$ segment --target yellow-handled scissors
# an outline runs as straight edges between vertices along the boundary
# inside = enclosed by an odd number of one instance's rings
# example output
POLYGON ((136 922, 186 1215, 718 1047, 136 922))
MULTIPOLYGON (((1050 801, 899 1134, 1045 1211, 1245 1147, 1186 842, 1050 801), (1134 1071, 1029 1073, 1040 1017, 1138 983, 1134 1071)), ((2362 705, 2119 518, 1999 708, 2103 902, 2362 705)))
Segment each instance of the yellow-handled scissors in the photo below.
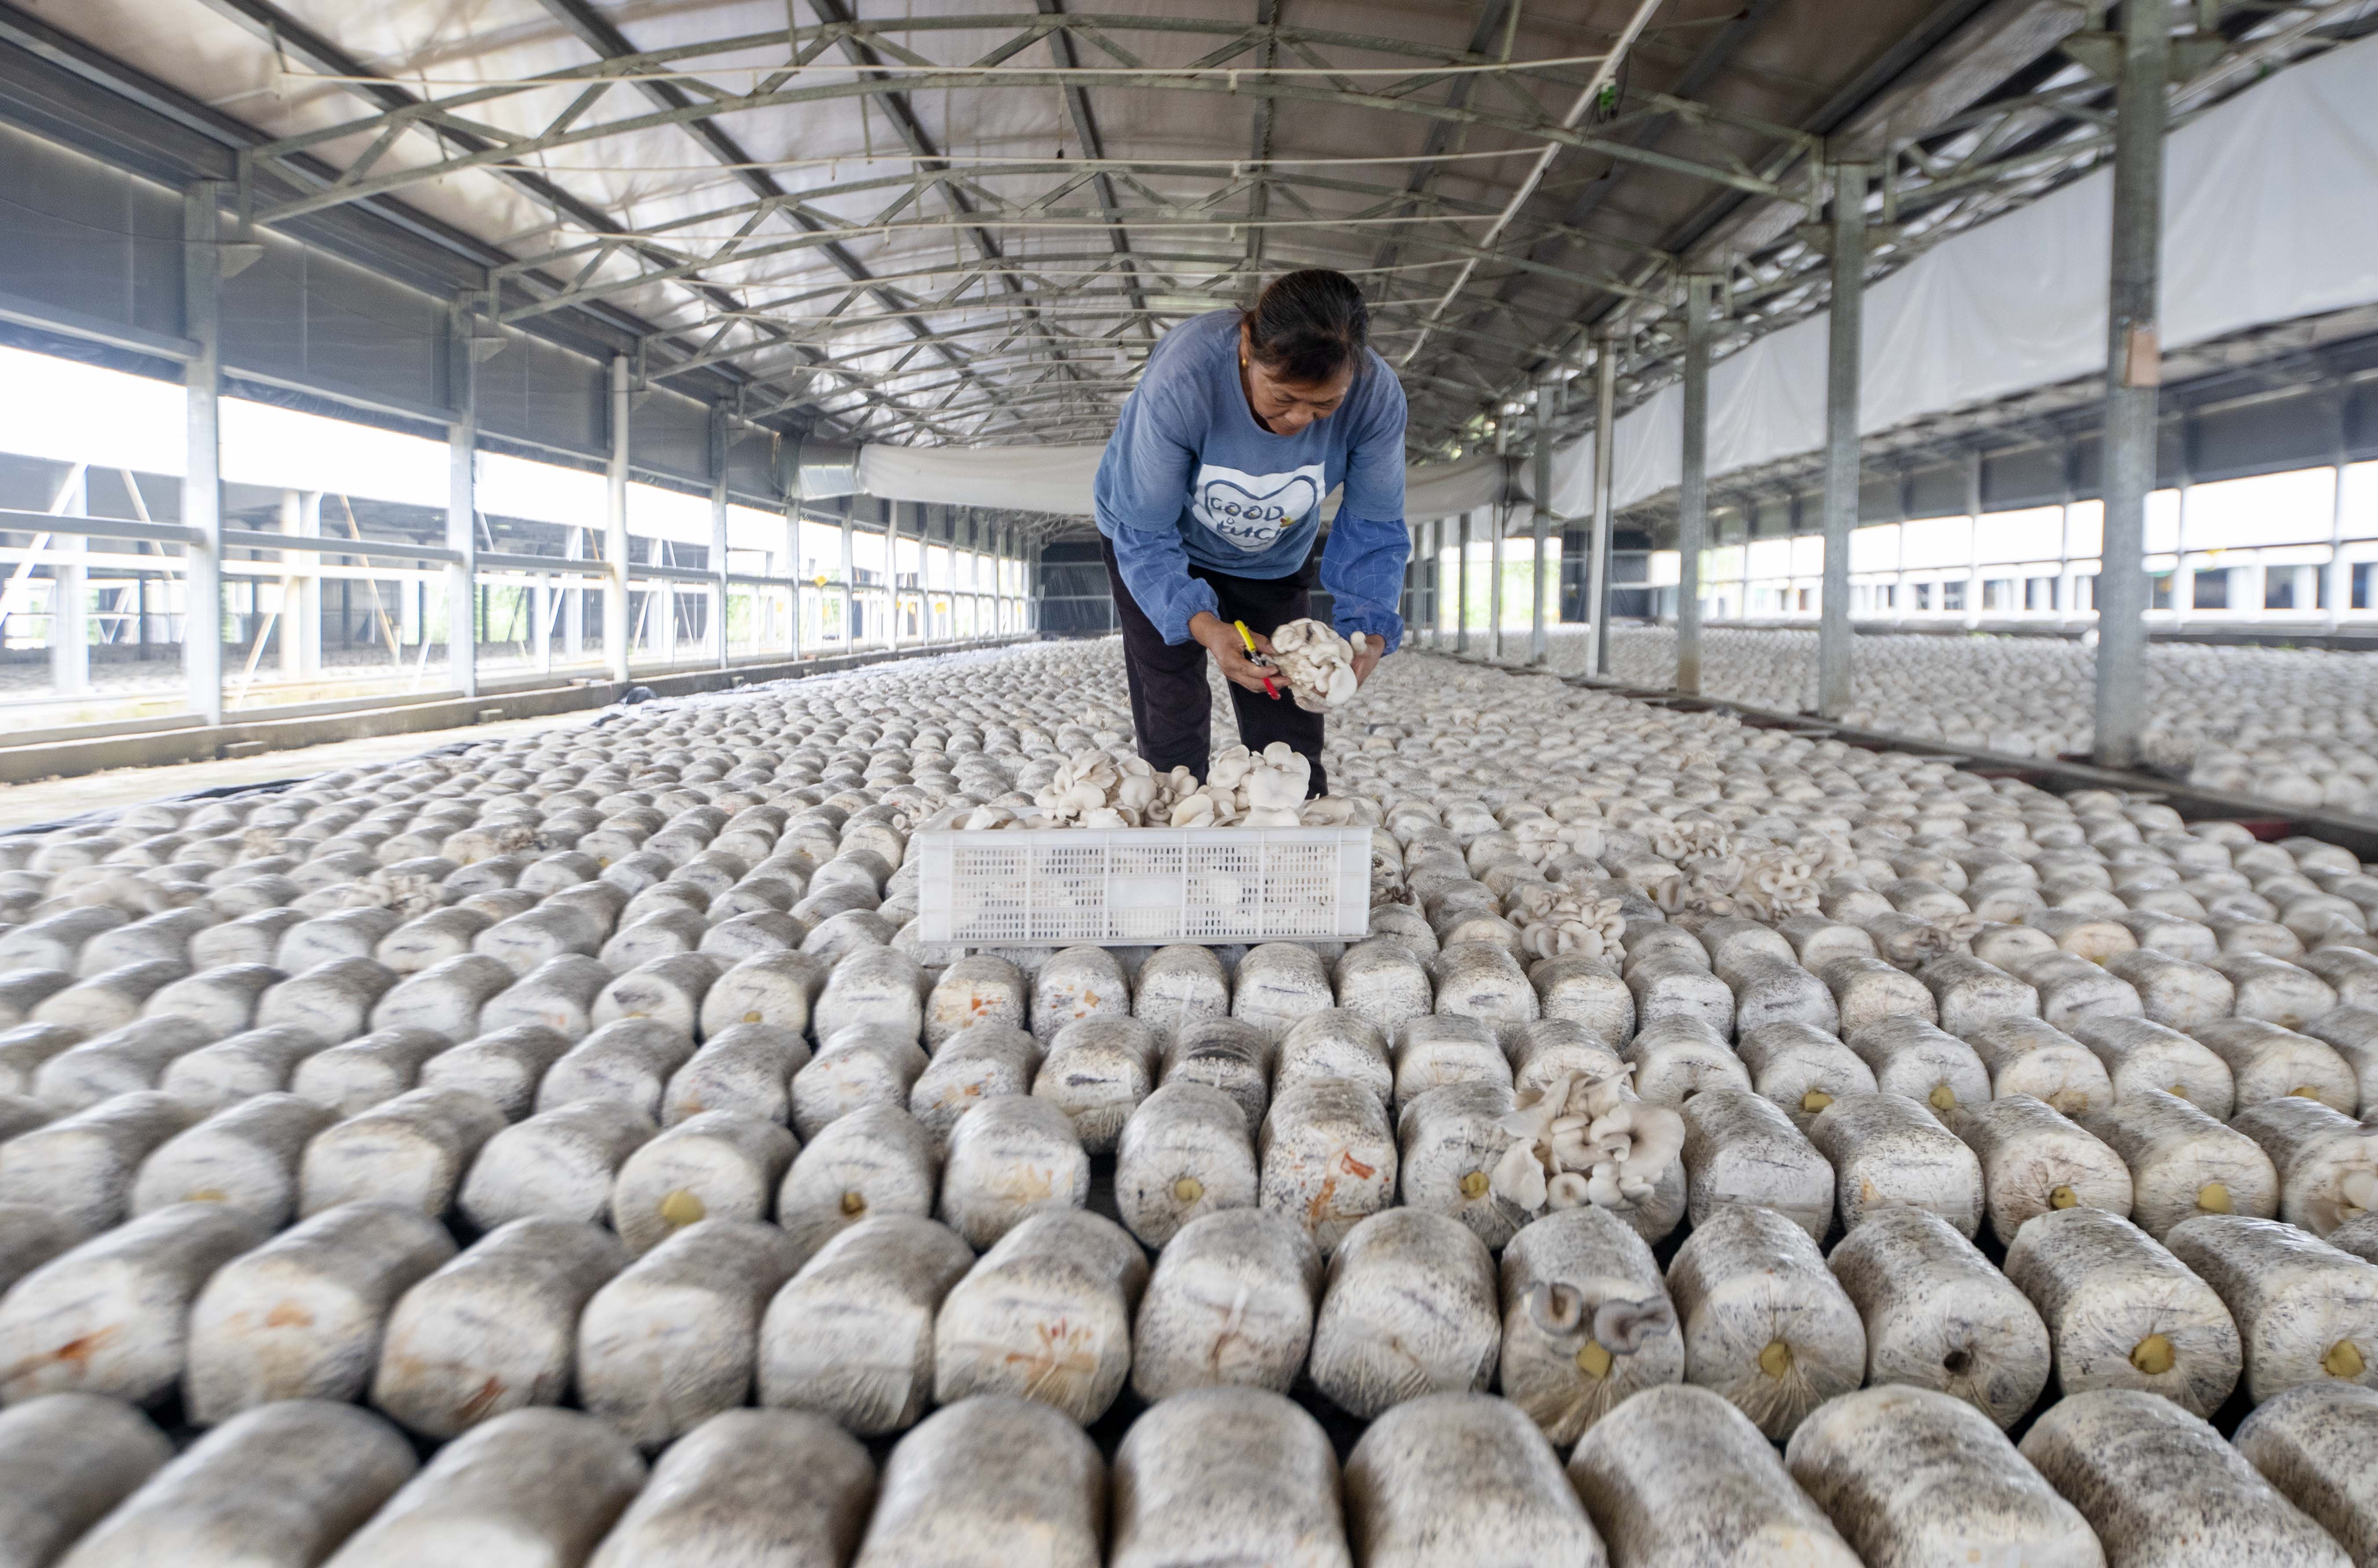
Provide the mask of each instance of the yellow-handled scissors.
MULTIPOLYGON (((1267 657, 1256 650, 1250 629, 1243 620, 1235 620, 1232 624, 1239 634, 1246 650, 1252 660, 1260 663, 1267 657)), ((1267 696, 1277 700, 1278 693, 1269 676, 1266 675, 1262 677, 1267 696)))

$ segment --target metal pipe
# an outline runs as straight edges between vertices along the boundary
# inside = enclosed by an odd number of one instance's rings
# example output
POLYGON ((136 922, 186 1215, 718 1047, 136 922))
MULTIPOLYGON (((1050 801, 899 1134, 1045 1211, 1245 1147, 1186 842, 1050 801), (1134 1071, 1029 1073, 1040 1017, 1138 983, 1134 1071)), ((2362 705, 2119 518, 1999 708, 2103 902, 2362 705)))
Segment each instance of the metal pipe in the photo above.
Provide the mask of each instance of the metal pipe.
POLYGON ((1686 354, 1684 363, 1679 524, 1680 573, 1676 612, 1677 645, 1675 687, 1679 692, 1697 696, 1700 688, 1701 660, 1699 588, 1700 556, 1707 545, 1707 476, 1708 388, 1713 309, 1719 279, 1711 274, 1693 274, 1687 279, 1686 354))
POLYGON ((795 462, 787 474, 783 500, 783 519, 785 533, 785 562, 784 574, 787 587, 787 612, 789 619, 787 646, 787 656, 798 660, 801 655, 802 577, 804 566, 801 551, 800 505, 803 498, 799 466, 795 462))
MULTIPOLYGON (((1601 98, 1663 0, 1639 0, 1636 9, 1560 122, 1561 130, 1572 130, 1601 98)), ((1533 195, 1563 147, 1559 141, 1548 142, 1488 229, 1472 242, 1480 251, 1491 251, 1500 235, 1533 195)), ((1397 361, 1407 365, 1419 351, 1426 336, 1469 281, 1478 263, 1475 257, 1465 262, 1441 296, 1435 302, 1409 350, 1397 361)))
POLYGON ((1541 666, 1548 661, 1546 574, 1548 533, 1552 514, 1552 424, 1563 383, 1554 377, 1541 379, 1536 389, 1533 466, 1534 505, 1533 521, 1532 608, 1528 664, 1541 666))
POLYGON ((1854 681, 1849 583, 1851 539, 1859 510, 1863 288, 1867 236, 1865 201, 1870 170, 1861 163, 1842 163, 1833 167, 1834 200, 1827 378, 1826 440, 1822 530, 1824 543, 1820 615, 1818 712, 1826 718, 1837 718, 1851 705, 1854 681))
POLYGON ((184 194, 184 332, 195 350, 184 366, 186 414, 186 456, 180 507, 181 524, 195 532, 185 552, 184 666, 191 710, 208 725, 221 725, 223 717, 221 561, 222 500, 220 461, 221 301, 222 264, 218 243, 220 181, 198 181, 184 194))
POLYGON ((610 362, 609 404, 610 447, 607 470, 607 489, 603 640, 609 676, 615 683, 626 684, 630 671, 628 568, 630 547, 627 506, 631 427, 630 363, 626 355, 615 355, 610 362))
POLYGON ((842 637, 845 652, 855 650, 855 617, 856 614, 854 560, 854 524, 847 497, 844 502, 841 524, 841 581, 843 604, 842 637))
POLYGON ((1465 511, 1461 514, 1459 531, 1459 551, 1457 558, 1457 607, 1455 650, 1457 654, 1466 653, 1469 648, 1468 595, 1467 592, 1472 511, 1465 511))
MULTIPOLYGON (((54 696, 81 696, 89 690, 89 623, 87 614, 87 572, 78 560, 88 548, 81 537, 63 534, 51 540, 52 611, 47 627, 52 679, 54 696)), ((53 510, 65 515, 86 515, 89 510, 88 465, 76 463, 53 510)))
POLYGON ((1607 333, 1599 340, 1596 353, 1596 417, 1593 461, 1593 530, 1589 559, 1591 652, 1588 667, 1592 674, 1605 676, 1610 673, 1609 627, 1611 597, 1610 567, 1615 491, 1615 437, 1617 340, 1607 333))
POLYGON ((1490 514, 1492 530, 1488 565, 1488 653, 1491 660, 1499 664, 1504 659, 1503 596, 1503 571, 1507 535, 1514 503, 1516 461, 1508 455, 1508 418, 1497 418, 1496 449, 1501 477, 1500 495, 1490 514))
POLYGON ((447 548, 458 555, 444 574, 450 680, 453 689, 467 698, 477 696, 477 536, 475 498, 476 369, 467 315, 459 312, 452 317, 450 390, 457 415, 448 425, 450 486, 445 532, 447 548))
MULTIPOLYGON (((889 647, 896 652, 902 644, 898 550, 900 540, 899 503, 895 499, 879 502, 883 509, 885 533, 886 577, 889 587, 889 647)), ((922 558, 920 554, 920 578, 922 558)))
POLYGON ((2145 715, 2147 579, 2143 553, 2145 504, 2156 481, 2161 354, 2158 329, 2160 233, 2169 42, 2169 7, 2160 0, 2123 6, 2120 73, 2116 87, 2116 125, 2109 280, 2108 353, 2103 444, 2104 522, 2100 569, 2095 594, 2098 634, 2095 708, 2096 761, 2101 767, 2129 769, 2137 765, 2145 715))
MULTIPOLYGON (((582 582, 561 587, 564 643, 563 651, 565 658, 574 664, 583 656, 585 588, 582 582)), ((565 532, 564 549, 565 558, 574 561, 583 559, 583 530, 571 526, 565 532)))
POLYGON ((724 404, 713 404, 710 419, 711 492, 710 497, 710 567, 715 578, 711 610, 713 623, 711 629, 718 669, 727 669, 731 662, 728 639, 727 433, 727 410, 724 404))

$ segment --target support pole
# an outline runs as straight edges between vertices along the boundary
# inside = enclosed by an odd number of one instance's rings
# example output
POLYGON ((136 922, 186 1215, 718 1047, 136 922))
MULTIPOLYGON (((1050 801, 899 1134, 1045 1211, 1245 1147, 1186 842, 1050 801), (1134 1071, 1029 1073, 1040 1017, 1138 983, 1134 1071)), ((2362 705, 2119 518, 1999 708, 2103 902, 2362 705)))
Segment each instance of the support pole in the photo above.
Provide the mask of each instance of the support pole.
MULTIPOLYGON (((574 664, 582 657, 585 594, 582 578, 564 579, 568 585, 560 591, 563 596, 562 613, 565 658, 574 664)), ((575 561, 584 559, 583 531, 574 525, 565 531, 564 557, 575 561)))
MULTIPOLYGON (((300 558, 304 570, 297 581, 296 620, 294 629, 298 659, 297 676, 304 679, 317 679, 322 673, 323 579, 318 571, 323 556, 309 551, 300 558)), ((321 510, 324 495, 318 490, 300 492, 296 531, 302 537, 318 538, 322 535, 321 510)))
MULTIPOLYGON (((294 549, 282 552, 284 576, 281 580, 281 604, 277 621, 279 666, 283 680, 296 680, 303 673, 298 631, 300 579, 295 575, 306 558, 294 549)), ((300 534, 301 493, 294 489, 282 490, 278 521, 279 532, 293 538, 300 534)))
POLYGON ((787 587, 787 656, 797 660, 802 656, 801 616, 802 606, 802 580, 805 565, 802 557, 800 471, 796 448, 796 460, 782 478, 785 539, 784 572, 787 587))
MULTIPOLYGON (((903 632, 900 616, 900 593, 898 551, 900 537, 899 504, 895 499, 879 502, 883 511, 885 535, 886 578, 890 592, 889 647, 895 652, 901 647, 903 632)), ((922 559, 920 552, 920 580, 922 559)))
POLYGON ((1508 455, 1509 440, 1508 416, 1497 422, 1496 448, 1501 473, 1501 495, 1492 512, 1492 534, 1489 552, 1488 616, 1488 657, 1498 664, 1504 660, 1503 597, 1506 541, 1514 505, 1516 461, 1508 455))
POLYGON ((1410 628, 1415 623, 1417 604, 1416 584, 1420 570, 1420 541, 1425 524, 1412 523, 1408 525, 1408 543, 1407 558, 1397 612, 1410 628))
POLYGON ((220 182, 199 181, 187 189, 184 201, 184 335, 193 341, 193 353, 184 368, 186 413, 186 457, 180 509, 181 521, 198 533, 198 541, 185 546, 184 664, 190 709, 208 725, 221 725, 223 717, 221 571, 222 545, 219 401, 222 261, 218 242, 220 182))
MULTIPOLYGON (((656 577, 647 590, 649 639, 663 666, 673 665, 677 661, 677 598, 674 581, 665 577, 656 577)), ((649 545, 650 565, 669 567, 667 542, 655 536, 649 545)))
POLYGON ((1820 616, 1818 712, 1834 720, 1851 706, 1854 682, 1849 579, 1851 539, 1859 509, 1862 322, 1866 245, 1865 201, 1869 173, 1866 164, 1846 163, 1835 165, 1827 387, 1826 443, 1822 529, 1823 548, 1820 616))
POLYGON ((1985 579, 1982 559, 1983 471, 1981 451, 1977 449, 1966 454, 1966 496, 1969 547, 1967 581, 1965 592, 1964 623, 1968 629, 1978 629, 1983 604, 1985 579))
MULTIPOLYGON (((88 571, 78 561, 88 546, 85 536, 62 534, 50 537, 52 608, 47 628, 53 689, 55 696, 81 696, 89 691, 88 571)), ((73 469, 59 502, 51 508, 54 514, 77 517, 89 516, 89 467, 78 462, 73 469)))
POLYGON ((1552 427, 1562 384, 1557 378, 1547 377, 1537 385, 1534 415, 1533 485, 1535 490, 1533 518, 1532 607, 1528 664, 1536 667, 1546 664, 1548 656, 1546 556, 1552 513, 1552 427))
POLYGON ((1680 573, 1677 604, 1676 690, 1693 696, 1700 690, 1701 661, 1699 588, 1700 557, 1707 545, 1707 477, 1708 389, 1713 310, 1719 279, 1711 274, 1693 274, 1687 279, 1686 354, 1684 363, 1679 526, 1680 573))
POLYGON ((712 405, 710 419, 711 492, 710 497, 710 565, 714 581, 711 635, 718 668, 725 671, 731 662, 728 637, 728 583, 727 490, 728 411, 723 403, 712 405))
POLYGON ((2345 528, 2348 457, 2344 456, 2343 424, 2345 410, 2340 401, 2339 413, 2340 437, 2338 457, 2333 468, 2333 485, 2328 558, 2320 570, 2324 586, 2321 594, 2324 604, 2324 629, 2333 635, 2339 628, 2341 611, 2350 604, 2351 568, 2340 558, 2345 528))
POLYGON ((1596 351, 1596 417, 1592 482, 1594 489, 1592 535, 1589 561, 1591 632, 1591 673, 1605 677, 1610 674, 1611 545, 1614 522, 1615 383, 1619 344, 1615 335, 1603 336, 1596 351))
POLYGON ((2159 250, 2169 45, 2168 0, 2134 0, 2123 7, 2120 77, 2117 85, 2108 365, 2103 457, 2104 520, 2100 569, 2096 587, 2098 637, 2095 712, 2095 760, 2101 767, 2127 769, 2137 765, 2144 717, 2147 582, 2144 556, 2144 509, 2156 478, 2161 355, 2158 332, 2159 250))
POLYGON ((854 525, 847 497, 842 502, 841 540, 841 582, 843 605, 842 627, 843 650, 847 654, 856 648, 856 623, 854 525))
POLYGON ((608 673, 613 683, 626 684, 630 675, 630 640, 628 576, 630 545, 627 508, 631 426, 630 364, 626 355, 614 355, 610 366, 609 402, 610 447, 607 468, 604 590, 602 635, 608 673))
POLYGON ((1446 595, 1444 592, 1444 576, 1446 572, 1446 520, 1437 518, 1429 524, 1429 649, 1435 649, 1446 641, 1446 595))
MULTIPOLYGON (((456 312, 450 345, 453 402, 458 417, 449 425, 450 488, 446 524, 446 546, 461 555, 461 561, 448 565, 444 573, 450 680, 454 690, 467 698, 477 696, 478 604, 476 562, 478 552, 475 497, 476 372, 467 313, 456 312)), ((285 604, 283 635, 289 635, 285 604)))
POLYGON ((1457 655, 1465 653, 1469 651, 1468 584, 1472 511, 1463 511, 1459 529, 1459 552, 1457 557, 1457 606, 1455 649, 1457 655))

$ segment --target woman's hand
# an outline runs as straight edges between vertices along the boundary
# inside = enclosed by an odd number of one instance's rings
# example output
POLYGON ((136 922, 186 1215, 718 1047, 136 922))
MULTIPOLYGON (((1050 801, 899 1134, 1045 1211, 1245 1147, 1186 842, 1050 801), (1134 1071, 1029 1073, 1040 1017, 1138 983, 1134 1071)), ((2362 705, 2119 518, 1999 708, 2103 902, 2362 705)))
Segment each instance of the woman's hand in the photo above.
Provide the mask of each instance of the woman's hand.
POLYGON ((1366 639, 1364 651, 1355 653, 1351 662, 1351 667, 1359 686, 1367 680, 1385 654, 1382 640, 1375 637, 1366 639))
MULTIPOLYGON (((1278 673, 1251 661, 1235 628, 1211 613, 1202 611, 1191 616, 1187 628, 1192 637, 1210 652, 1227 680, 1251 691, 1269 695, 1278 700, 1278 673), (1266 680, 1268 676, 1274 683, 1273 690, 1267 692, 1266 680)), ((1272 651, 1268 638, 1259 634, 1252 636, 1255 650, 1268 657, 1272 651)))

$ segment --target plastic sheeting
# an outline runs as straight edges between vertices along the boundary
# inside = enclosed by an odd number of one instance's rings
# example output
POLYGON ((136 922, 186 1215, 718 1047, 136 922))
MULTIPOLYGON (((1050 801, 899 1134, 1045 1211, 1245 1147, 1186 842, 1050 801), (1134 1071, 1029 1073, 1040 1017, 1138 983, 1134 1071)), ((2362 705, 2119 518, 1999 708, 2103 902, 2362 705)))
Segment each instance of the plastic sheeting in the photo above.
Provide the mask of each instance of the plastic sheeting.
POLYGON ((891 500, 1090 516, 1093 478, 1105 448, 1102 444, 1075 446, 1021 446, 991 448, 862 446, 858 460, 858 486, 866 494, 891 500))
MULTIPOLYGON (((892 500, 996 508, 1087 517, 1092 515, 1092 484, 1105 444, 1097 445, 986 448, 863 446, 859 452, 858 484, 866 494, 892 500)), ((1502 459, 1482 453, 1457 462, 1408 470, 1406 515, 1413 521, 1441 516, 1492 503, 1500 492, 1502 459)), ((1338 491, 1325 502, 1325 517, 1334 516, 1338 491)))
MULTIPOLYGON (((2335 50, 2240 95, 2172 135, 2167 155, 2162 329, 2167 348, 2188 346, 2250 327, 2378 302, 2378 38, 2335 50)), ((1861 429, 1869 435, 1951 409, 1972 406, 2100 371, 2104 364, 2111 197, 2111 169, 2103 169, 2011 214, 1945 241, 1867 293, 1861 429)), ((1711 368, 1710 464, 1713 477, 1820 449, 1828 316, 1820 314, 1755 341, 1711 368)), ((1672 384, 1619 421, 1614 434, 1616 504, 1624 508, 1675 486, 1680 473, 1681 388, 1672 384)), ((1591 442, 1582 441, 1555 454, 1553 501, 1559 515, 1584 516, 1591 511, 1591 442)))

